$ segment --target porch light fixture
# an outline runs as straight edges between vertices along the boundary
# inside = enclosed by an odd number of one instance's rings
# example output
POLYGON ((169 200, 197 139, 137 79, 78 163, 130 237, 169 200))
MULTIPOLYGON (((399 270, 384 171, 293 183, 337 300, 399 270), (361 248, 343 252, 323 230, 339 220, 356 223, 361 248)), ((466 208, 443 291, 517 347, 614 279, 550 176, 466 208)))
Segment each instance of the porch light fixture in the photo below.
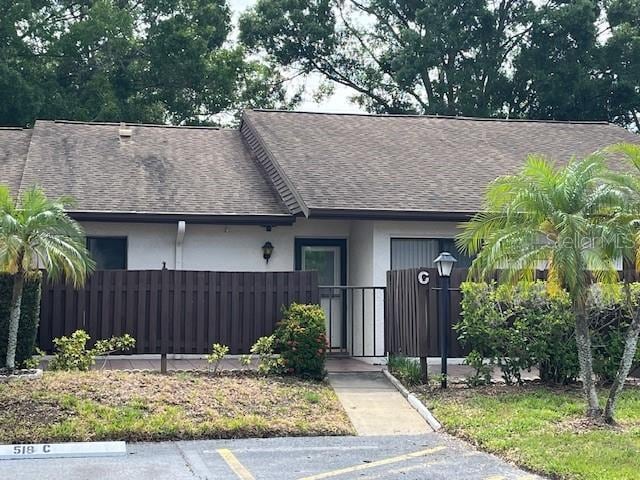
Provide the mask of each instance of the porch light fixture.
POLYGON ((437 258, 433 260, 437 267, 439 276, 442 277, 450 277, 453 267, 457 260, 455 257, 448 252, 441 252, 437 258))
POLYGON ((263 257, 266 261, 268 263, 270 258, 271 258, 274 248, 274 246, 270 243, 272 242, 266 241, 262 247, 263 255, 263 257))
POLYGON ((440 344, 441 362, 441 388, 447 389, 447 370, 450 321, 450 276, 454 265, 457 261, 455 257, 448 252, 441 252, 434 262, 438 268, 439 280, 439 298, 440 302, 439 315, 440 344))

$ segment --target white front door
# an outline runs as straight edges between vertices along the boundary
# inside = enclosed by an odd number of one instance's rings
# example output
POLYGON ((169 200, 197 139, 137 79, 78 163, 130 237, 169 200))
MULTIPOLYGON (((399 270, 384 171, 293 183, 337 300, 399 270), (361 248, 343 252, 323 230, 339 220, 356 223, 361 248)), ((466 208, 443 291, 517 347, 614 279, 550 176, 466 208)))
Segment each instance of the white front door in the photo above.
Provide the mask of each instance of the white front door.
MULTIPOLYGON (((319 286, 324 287, 330 287, 342 285, 344 277, 343 266, 343 248, 339 245, 302 245, 300 253, 301 261, 300 270, 318 270, 319 286)), ((344 317, 344 311, 345 291, 338 288, 320 288, 320 302, 326 317, 327 336, 330 341, 331 350, 335 351, 344 348, 345 344, 344 317)))

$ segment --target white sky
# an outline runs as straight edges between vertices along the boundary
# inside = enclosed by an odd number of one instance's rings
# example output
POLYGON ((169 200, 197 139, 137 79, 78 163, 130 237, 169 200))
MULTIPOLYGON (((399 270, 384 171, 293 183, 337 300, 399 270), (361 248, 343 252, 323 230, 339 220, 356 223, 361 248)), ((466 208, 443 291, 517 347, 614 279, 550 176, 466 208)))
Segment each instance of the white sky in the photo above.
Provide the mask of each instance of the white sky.
MULTIPOLYGON (((297 110, 310 111, 335 112, 363 112, 364 110, 357 105, 349 102, 349 97, 353 95, 353 90, 347 87, 335 83, 334 95, 326 98, 320 103, 316 103, 309 98, 302 102, 297 108, 297 110)), ((240 14, 247 8, 255 3, 257 0, 229 0, 235 22, 240 14)), ((306 95, 308 98, 313 91, 320 83, 321 77, 317 74, 313 74, 307 81, 307 91, 306 95)))

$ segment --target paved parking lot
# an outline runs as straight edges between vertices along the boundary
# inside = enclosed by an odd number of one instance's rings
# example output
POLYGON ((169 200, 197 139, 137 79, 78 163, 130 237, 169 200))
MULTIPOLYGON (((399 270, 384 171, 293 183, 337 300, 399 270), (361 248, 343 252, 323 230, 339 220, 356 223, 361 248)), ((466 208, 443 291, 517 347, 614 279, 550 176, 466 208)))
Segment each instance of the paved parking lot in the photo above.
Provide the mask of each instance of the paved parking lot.
POLYGON ((401 478, 407 480, 438 479, 475 480, 532 480, 540 478, 518 469, 494 457, 474 450, 464 443, 443 434, 430 433, 416 436, 346 437, 324 437, 170 442, 129 444, 127 457, 77 459, 13 460, 0 462, 0 478, 10 478, 16 480, 50 479, 81 480, 164 480, 222 479, 237 480, 315 480, 327 479, 394 480, 401 478))

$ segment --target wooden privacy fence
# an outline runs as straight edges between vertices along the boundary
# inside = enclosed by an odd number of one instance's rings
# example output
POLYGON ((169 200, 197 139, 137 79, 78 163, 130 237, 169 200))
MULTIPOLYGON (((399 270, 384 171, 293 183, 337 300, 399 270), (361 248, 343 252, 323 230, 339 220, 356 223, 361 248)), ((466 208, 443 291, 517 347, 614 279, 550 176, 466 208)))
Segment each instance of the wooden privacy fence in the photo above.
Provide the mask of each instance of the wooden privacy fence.
MULTIPOLYGON (((387 285, 385 307, 385 342, 388 353, 417 357, 433 357, 440 356, 439 338, 440 334, 438 297, 440 292, 438 272, 436 268, 416 268, 412 269, 387 271, 387 285), (429 282, 425 285, 418 283, 418 274, 421 270, 429 273, 429 282)), ((451 326, 460 321, 461 301, 460 284, 466 280, 468 269, 453 269, 450 280, 450 310, 451 326)), ((449 333, 448 357, 463 357, 469 352, 463 348, 457 340, 457 335, 455 331, 449 333)))
POLYGON ((159 270, 137 271, 112 270, 94 272, 83 289, 75 289, 69 285, 47 283, 43 285, 39 334, 39 347, 50 352, 54 338, 69 334, 78 329, 85 329, 94 340, 128 333, 136 339, 135 353, 148 354, 200 354, 208 352, 214 342, 228 345, 232 354, 247 353, 257 338, 271 334, 281 316, 281 308, 295 302, 319 304, 317 272, 220 272, 159 270))

